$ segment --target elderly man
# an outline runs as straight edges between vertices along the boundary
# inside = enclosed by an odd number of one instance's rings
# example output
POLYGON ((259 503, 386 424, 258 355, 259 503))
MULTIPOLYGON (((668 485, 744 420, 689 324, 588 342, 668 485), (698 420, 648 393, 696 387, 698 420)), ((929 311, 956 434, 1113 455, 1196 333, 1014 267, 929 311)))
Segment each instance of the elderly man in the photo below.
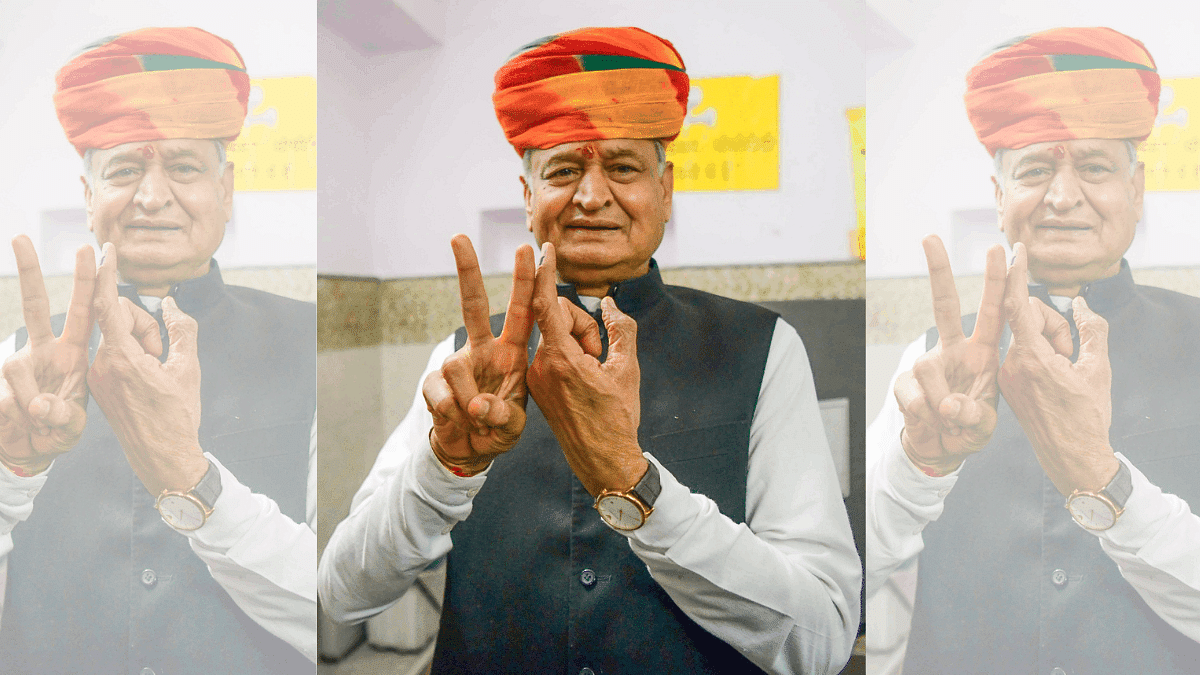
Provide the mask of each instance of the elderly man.
POLYGON ((895 568, 920 555, 905 673, 991 672, 1052 673, 1195 673, 1200 656, 1200 520, 1187 505, 1200 503, 1200 406, 1199 299, 1134 283, 1124 256, 1142 213, 1144 174, 1134 149, 1152 130, 1160 90, 1154 62, 1140 42, 1106 28, 1060 28, 1012 40, 980 61, 968 74, 967 110, 979 138, 996 159, 995 195, 1000 226, 1015 252, 1006 277, 1001 247, 989 251, 980 312, 959 322, 959 305, 945 250, 936 236, 925 240, 937 327, 908 349, 893 385, 899 406, 885 409, 868 433, 868 595, 875 594, 895 568))
POLYGON ((464 236, 454 238, 465 328, 435 348, 414 406, 389 440, 325 551, 317 578, 323 605, 338 621, 360 620, 394 603, 419 572, 446 559, 447 583, 433 672, 562 672, 575 673, 690 672, 836 672, 847 659, 857 626, 860 571, 821 422, 805 350, 794 330, 764 309, 663 283, 653 258, 671 212, 673 175, 662 146, 680 133, 689 85, 682 61, 669 42, 635 28, 588 28, 545 38, 523 48, 497 72, 494 102, 505 135, 525 160, 524 193, 528 224, 544 255, 535 273, 531 249, 518 249, 507 315, 491 319, 474 250, 464 236))
POLYGON ((98 273, 90 246, 78 253, 69 312, 52 320, 37 258, 27 237, 15 239, 26 327, 9 341, 0 389, 0 584, 5 582, 0 625, 0 669, 6 672, 277 673, 311 672, 315 658, 315 534, 305 522, 314 413, 314 306, 223 283, 214 255, 232 210, 233 176, 223 144, 240 133, 250 86, 242 58, 229 42, 196 28, 135 30, 91 46, 59 70, 55 103, 68 138, 84 158, 84 195, 89 224, 105 254, 98 273))

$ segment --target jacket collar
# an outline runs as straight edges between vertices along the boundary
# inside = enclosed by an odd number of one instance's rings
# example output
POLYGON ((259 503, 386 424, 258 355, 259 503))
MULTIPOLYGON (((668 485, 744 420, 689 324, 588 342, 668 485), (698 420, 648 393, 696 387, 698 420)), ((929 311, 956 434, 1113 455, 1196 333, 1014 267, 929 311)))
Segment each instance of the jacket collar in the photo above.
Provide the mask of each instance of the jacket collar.
MULTIPOLYGON (((225 286, 216 259, 211 259, 209 272, 199 277, 185 280, 173 285, 168 294, 173 297, 182 311, 192 315, 217 303, 225 294, 225 286)), ((144 309, 135 286, 131 284, 121 283, 117 287, 120 295, 130 299, 144 309)))
MULTIPOLYGON (((1080 294, 1085 299, 1092 310, 1101 315, 1121 307, 1133 298, 1135 293, 1135 285, 1129 263, 1122 257, 1119 270, 1116 275, 1091 282, 1081 287, 1080 294)), ((1031 296, 1037 297, 1050 306, 1054 308, 1046 286, 1041 284, 1029 284, 1029 292, 1031 296)))
MULTIPOLYGON (((623 281, 611 284, 606 295, 613 298, 619 308, 628 315, 636 317, 649 309, 663 299, 665 287, 656 261, 651 258, 648 272, 644 275, 623 281)), ((558 296, 567 298, 574 304, 583 307, 574 284, 557 284, 558 296)))

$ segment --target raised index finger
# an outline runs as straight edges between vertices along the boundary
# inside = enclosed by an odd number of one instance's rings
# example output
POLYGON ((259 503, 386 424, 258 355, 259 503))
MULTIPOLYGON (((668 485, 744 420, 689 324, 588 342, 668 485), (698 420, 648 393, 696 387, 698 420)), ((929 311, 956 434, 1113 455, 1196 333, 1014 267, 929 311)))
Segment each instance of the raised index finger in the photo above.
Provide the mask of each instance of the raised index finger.
POLYGON ((1027 283, 1027 253, 1022 243, 1018 242, 1013 246, 1014 254, 1012 266, 1008 268, 1004 304, 1007 319, 1015 340, 1030 340, 1042 333, 1029 305, 1029 295, 1027 283))
POLYGON ((961 324, 961 313, 960 304, 947 252, 940 238, 936 235, 930 235, 922 240, 929 272, 936 326, 943 344, 951 344, 964 339, 961 324))
POLYGON ((528 343, 534 322, 531 305, 535 281, 534 254, 530 245, 523 245, 516 251, 513 278, 513 284, 503 330, 499 340, 522 346, 528 343))
POLYGON ((996 244, 987 250, 983 290, 974 331, 970 340, 985 345, 998 347, 1004 324, 1003 306, 1006 289, 1006 266, 1003 247, 996 244))
POLYGON ((460 289, 460 301, 464 323, 470 343, 474 347, 481 343, 485 343, 493 338, 489 322, 489 304, 477 257, 470 240, 466 235, 459 234, 452 238, 451 243, 455 258, 460 289))
POLYGON ((49 301, 37 255, 31 240, 26 235, 19 235, 12 240, 12 244, 17 264, 22 295, 22 307, 30 344, 36 346, 50 342, 54 339, 50 321, 49 301))
POLYGON ((569 336, 569 329, 559 309, 556 282, 556 254, 553 244, 547 242, 542 245, 543 260, 536 270, 534 296, 532 304, 535 318, 541 330, 543 341, 561 342, 569 336))
POLYGON ((87 346, 91 334, 92 322, 91 312, 95 285, 96 270, 94 252, 90 245, 84 245, 76 253, 75 268, 69 306, 67 310, 62 339, 66 342, 81 346, 87 346))

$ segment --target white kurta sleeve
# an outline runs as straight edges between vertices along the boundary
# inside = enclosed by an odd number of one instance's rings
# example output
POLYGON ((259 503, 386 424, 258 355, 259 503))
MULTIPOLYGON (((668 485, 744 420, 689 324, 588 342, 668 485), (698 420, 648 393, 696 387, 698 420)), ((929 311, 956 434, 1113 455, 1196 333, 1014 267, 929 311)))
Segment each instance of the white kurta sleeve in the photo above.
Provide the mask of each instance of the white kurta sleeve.
MULTIPOLYGON (((185 534, 193 551, 207 566, 214 579, 246 614, 266 630, 291 645, 315 663, 316 659, 316 534, 309 524, 297 523, 280 511, 276 503, 264 495, 252 492, 210 454, 205 454, 221 473, 222 490, 206 523, 198 529, 185 534)), ((313 472, 312 453, 310 449, 310 476, 313 472)))
MULTIPOLYGON (((350 515, 337 526, 324 551, 318 570, 318 587, 323 609, 336 622, 357 622, 386 610, 408 589, 419 573, 443 558, 451 550, 451 529, 470 515, 473 497, 486 480, 487 471, 468 478, 453 475, 439 462, 429 446, 428 434, 433 422, 419 389, 407 414, 381 449, 369 474, 352 501, 350 515)), ((434 348, 421 380, 453 353, 453 335, 434 348)))
POLYGON ((861 569, 820 414, 808 358, 800 338, 791 326, 779 319, 775 328, 751 430, 747 477, 746 523, 737 523, 720 513, 715 503, 704 495, 694 494, 659 465, 663 489, 645 526, 627 534, 633 552, 645 562, 652 576, 694 621, 735 647, 756 664, 771 673, 838 673, 848 658, 858 630, 861 569))
POLYGON ((1133 490, 1117 523, 1108 530, 1095 533, 1103 551, 1116 563, 1123 577, 1163 620, 1193 640, 1200 643, 1200 519, 1184 500, 1155 486, 1122 454, 1116 456, 1130 468, 1133 490))

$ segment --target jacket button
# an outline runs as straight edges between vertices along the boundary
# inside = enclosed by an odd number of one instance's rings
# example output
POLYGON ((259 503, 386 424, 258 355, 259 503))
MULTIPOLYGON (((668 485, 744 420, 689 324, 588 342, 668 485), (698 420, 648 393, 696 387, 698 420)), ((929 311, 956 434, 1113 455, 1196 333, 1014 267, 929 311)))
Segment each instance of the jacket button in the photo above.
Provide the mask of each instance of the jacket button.
MULTIPOLYGON (((590 569, 585 569, 581 572, 580 581, 582 585, 589 588, 594 586, 597 580, 596 573, 590 569)), ((582 672, 581 670, 581 675, 585 675, 582 672)))
POLYGON ((594 671, 588 667, 584 667, 580 670, 579 675, 595 675, 594 671))
POLYGON ((1066 671, 1060 667, 1056 667, 1051 671, 1051 675, 1066 675, 1066 671))
POLYGON ((143 667, 140 672, 140 675, 156 675, 155 671, 148 667, 143 667))
POLYGON ((1053 584, 1057 587, 1061 588, 1065 586, 1068 580, 1066 572, 1060 568, 1053 571, 1051 579, 1053 584))
POLYGON ((147 588, 152 588, 156 585, 157 581, 156 573, 153 570, 147 569, 141 573, 141 583, 147 588))

